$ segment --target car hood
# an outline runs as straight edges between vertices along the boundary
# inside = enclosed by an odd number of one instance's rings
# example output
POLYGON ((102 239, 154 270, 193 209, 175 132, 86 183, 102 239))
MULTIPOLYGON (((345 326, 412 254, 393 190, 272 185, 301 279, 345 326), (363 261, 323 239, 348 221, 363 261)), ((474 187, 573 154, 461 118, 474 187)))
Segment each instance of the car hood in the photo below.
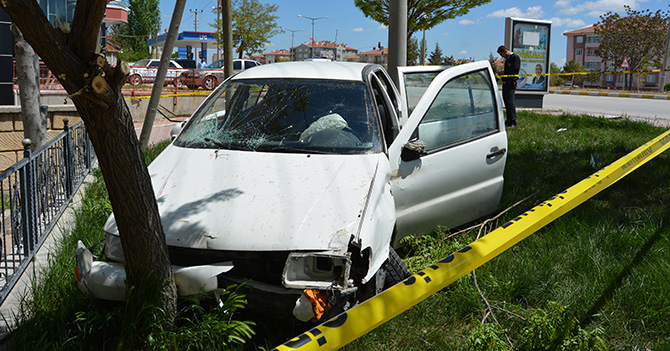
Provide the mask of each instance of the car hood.
MULTIPOLYGON (((346 250, 351 236, 357 235, 373 180, 383 154, 343 155, 295 154, 182 148, 171 145, 148 167, 151 177, 168 245, 201 249, 255 251, 298 250, 346 250)), ((106 232, 118 235, 118 230, 112 215, 105 226, 106 232)))

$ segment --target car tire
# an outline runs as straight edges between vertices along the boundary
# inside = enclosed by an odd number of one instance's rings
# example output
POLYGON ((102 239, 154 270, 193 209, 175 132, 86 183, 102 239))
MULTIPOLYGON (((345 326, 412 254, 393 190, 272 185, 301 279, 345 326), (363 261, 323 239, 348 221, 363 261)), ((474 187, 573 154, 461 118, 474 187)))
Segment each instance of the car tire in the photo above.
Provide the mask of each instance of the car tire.
POLYGON ((215 77, 211 76, 208 76, 203 79, 203 86, 204 90, 214 90, 214 87, 215 89, 217 85, 217 81, 215 77))
POLYGON ((142 84, 142 79, 140 75, 136 74, 134 74, 128 78, 129 83, 134 86, 136 86, 142 84))
POLYGON ((173 84, 175 88, 182 88, 184 86, 181 75, 180 77, 176 77, 173 81, 173 84))
POLYGON ((385 266, 386 274, 385 276, 384 289, 385 290, 401 282, 409 277, 409 273, 404 263, 392 247, 389 250, 389 256, 388 261, 385 266))

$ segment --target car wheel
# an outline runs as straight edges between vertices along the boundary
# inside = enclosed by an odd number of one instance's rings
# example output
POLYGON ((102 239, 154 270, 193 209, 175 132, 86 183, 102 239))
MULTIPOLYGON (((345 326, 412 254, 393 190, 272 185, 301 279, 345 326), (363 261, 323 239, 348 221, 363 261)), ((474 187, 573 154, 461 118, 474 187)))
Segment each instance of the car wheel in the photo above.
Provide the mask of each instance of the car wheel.
POLYGON ((216 87, 217 83, 216 78, 212 76, 208 76, 203 79, 203 88, 206 90, 212 90, 216 87))
POLYGON ((134 86, 140 85, 142 83, 142 79, 140 75, 136 74, 135 74, 131 76, 130 76, 128 80, 129 80, 130 84, 134 86))
POLYGON ((392 247, 391 247, 389 252, 389 256, 388 261, 385 266, 386 273, 385 278, 384 286, 384 290, 389 288, 394 285, 401 282, 409 277, 409 273, 404 263, 392 247))
POLYGON ((175 88, 182 88, 184 85, 181 77, 177 77, 173 80, 173 84, 175 88))

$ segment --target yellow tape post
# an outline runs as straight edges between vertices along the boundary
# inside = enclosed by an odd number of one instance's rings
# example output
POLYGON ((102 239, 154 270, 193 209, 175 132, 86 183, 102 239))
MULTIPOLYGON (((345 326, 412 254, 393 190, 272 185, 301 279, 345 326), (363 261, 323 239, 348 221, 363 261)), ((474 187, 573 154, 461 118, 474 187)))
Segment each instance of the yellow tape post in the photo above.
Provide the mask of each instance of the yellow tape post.
MULTIPOLYGON (((161 97, 172 97, 191 96, 204 95, 208 95, 212 92, 210 91, 204 91, 200 92, 182 93, 169 94, 161 95, 161 97)), ((142 96, 134 96, 124 97, 125 100, 143 99, 147 99, 151 98, 151 95, 146 95, 142 96)))
POLYGON ((482 265, 527 237, 600 192, 666 150, 670 145, 670 130, 669 130, 630 153, 562 192, 522 214, 457 252, 414 275, 374 297, 275 348, 274 350, 334 350, 347 344, 437 292, 471 271, 482 265))

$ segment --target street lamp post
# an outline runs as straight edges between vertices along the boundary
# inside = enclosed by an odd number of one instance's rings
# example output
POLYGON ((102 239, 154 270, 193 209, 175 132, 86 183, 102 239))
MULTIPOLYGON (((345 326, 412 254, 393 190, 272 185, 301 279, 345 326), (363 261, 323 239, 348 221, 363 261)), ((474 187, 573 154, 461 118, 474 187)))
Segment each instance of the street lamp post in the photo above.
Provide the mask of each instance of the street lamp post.
POLYGON ((312 22, 312 38, 311 53, 310 51, 311 57, 314 57, 314 50, 313 52, 314 46, 314 24, 316 20, 323 19, 328 19, 328 17, 319 17, 315 18, 306 16, 303 16, 299 14, 296 16, 310 19, 312 22))
POLYGON ((303 30, 305 29, 295 30, 287 29, 282 27, 283 30, 290 31, 292 34, 292 41, 291 45, 290 50, 293 50, 294 44, 294 36, 295 32, 305 31, 303 30))

